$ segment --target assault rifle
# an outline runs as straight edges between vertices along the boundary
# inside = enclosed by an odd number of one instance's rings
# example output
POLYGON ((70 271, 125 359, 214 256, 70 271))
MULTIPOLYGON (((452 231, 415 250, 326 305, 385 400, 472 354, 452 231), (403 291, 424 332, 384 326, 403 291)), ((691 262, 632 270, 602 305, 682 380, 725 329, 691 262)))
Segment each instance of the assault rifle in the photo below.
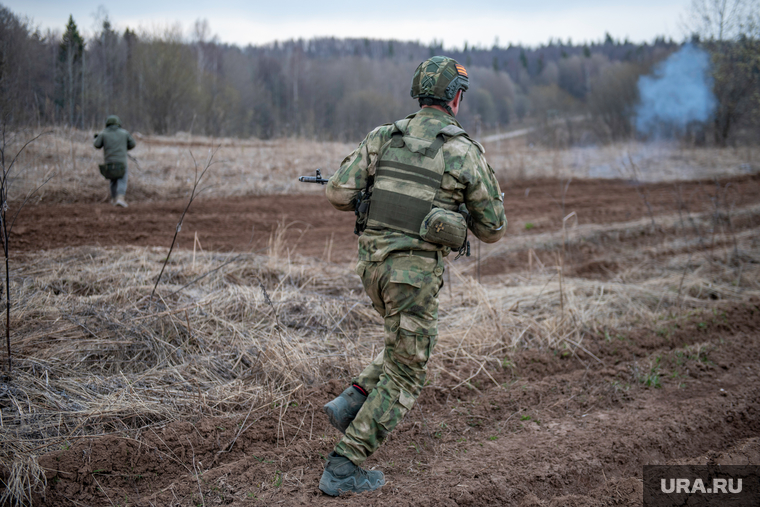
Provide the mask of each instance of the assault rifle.
POLYGON ((329 179, 322 178, 321 171, 320 169, 316 169, 316 176, 312 177, 313 176, 300 176, 298 181, 304 182, 324 184, 328 183, 329 179))

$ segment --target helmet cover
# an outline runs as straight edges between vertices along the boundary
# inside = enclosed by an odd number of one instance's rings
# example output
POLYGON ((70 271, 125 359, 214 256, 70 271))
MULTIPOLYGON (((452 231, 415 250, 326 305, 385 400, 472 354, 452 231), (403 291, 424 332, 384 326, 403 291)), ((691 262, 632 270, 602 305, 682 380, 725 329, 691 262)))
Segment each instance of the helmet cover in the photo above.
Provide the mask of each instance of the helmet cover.
POLYGON ((413 76, 410 95, 414 98, 429 98, 449 102, 454 99, 458 90, 468 91, 469 85, 469 79, 466 69, 455 60, 444 56, 435 56, 422 62, 417 68, 413 76))

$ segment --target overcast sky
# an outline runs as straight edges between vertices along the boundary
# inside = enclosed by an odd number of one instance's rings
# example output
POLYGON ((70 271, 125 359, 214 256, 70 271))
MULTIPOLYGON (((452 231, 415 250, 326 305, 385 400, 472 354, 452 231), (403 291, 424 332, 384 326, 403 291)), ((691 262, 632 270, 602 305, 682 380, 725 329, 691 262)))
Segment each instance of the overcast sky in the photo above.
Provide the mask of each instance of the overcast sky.
POLYGON ((206 0, 129 0, 105 3, 95 0, 0 0, 1 4, 17 14, 30 18, 34 26, 62 30, 71 13, 82 32, 89 36, 95 30, 97 18, 105 12, 117 29, 156 29, 179 22, 188 37, 195 20, 207 19, 212 32, 222 42, 242 45, 267 43, 271 41, 325 36, 406 40, 428 43, 442 40, 445 48, 462 47, 466 41, 469 45, 492 46, 497 38, 501 47, 510 43, 536 46, 553 38, 572 39, 573 43, 602 40, 606 31, 621 40, 627 37, 634 42, 652 41, 659 34, 681 41, 684 37, 681 21, 688 9, 691 0, 537 0, 531 1, 487 0, 428 2, 362 2, 343 0, 324 2, 300 0, 261 1, 225 0, 215 2, 206 0))

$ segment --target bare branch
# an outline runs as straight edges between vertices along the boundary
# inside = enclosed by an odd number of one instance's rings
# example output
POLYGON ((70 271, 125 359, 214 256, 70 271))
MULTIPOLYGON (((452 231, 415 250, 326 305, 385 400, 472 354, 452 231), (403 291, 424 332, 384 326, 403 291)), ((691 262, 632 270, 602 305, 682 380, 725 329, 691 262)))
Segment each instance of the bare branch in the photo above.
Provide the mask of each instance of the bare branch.
POLYGON ((194 163, 195 171, 195 179, 189 200, 181 215, 176 227, 173 239, 168 253, 158 277, 153 288, 150 299, 152 300, 169 260, 175 244, 178 235, 180 231, 186 214, 195 197, 198 186, 206 173, 212 164, 213 158, 222 145, 218 145, 209 155, 204 168, 200 175, 198 173, 198 165, 196 160, 191 151, 190 155, 194 163))

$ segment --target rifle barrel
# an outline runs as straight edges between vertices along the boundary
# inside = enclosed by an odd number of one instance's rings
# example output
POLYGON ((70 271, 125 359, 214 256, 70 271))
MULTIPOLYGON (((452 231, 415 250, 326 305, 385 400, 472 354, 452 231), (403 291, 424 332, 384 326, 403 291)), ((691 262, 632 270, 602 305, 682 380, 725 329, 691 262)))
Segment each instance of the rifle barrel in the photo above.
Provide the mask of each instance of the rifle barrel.
POLYGON ((301 176, 297 179, 302 182, 317 183, 324 185, 324 184, 328 183, 329 179, 322 178, 320 170, 316 170, 316 176, 301 176))

